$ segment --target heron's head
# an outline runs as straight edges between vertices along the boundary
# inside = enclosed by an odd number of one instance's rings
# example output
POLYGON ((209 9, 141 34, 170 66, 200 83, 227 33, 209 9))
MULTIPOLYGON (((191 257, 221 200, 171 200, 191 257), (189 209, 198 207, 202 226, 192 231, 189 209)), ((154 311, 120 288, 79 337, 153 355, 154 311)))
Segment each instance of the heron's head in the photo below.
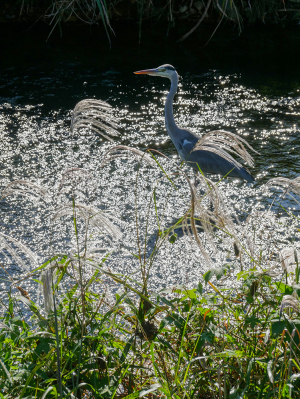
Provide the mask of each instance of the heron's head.
POLYGON ((175 69, 172 65, 167 64, 163 65, 158 67, 159 68, 149 69, 133 72, 136 74, 146 74, 150 75, 157 76, 165 77, 171 79, 174 74, 178 74, 177 73, 175 69))

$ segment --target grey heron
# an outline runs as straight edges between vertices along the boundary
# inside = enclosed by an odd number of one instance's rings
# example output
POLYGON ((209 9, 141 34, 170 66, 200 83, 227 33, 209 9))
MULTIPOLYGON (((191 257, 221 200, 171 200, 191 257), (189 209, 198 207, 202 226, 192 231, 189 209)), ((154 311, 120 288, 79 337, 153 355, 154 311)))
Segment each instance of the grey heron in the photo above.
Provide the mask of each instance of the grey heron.
POLYGON ((253 166, 253 159, 244 147, 246 146, 254 150, 245 140, 232 133, 218 130, 210 132, 201 138, 188 130, 180 128, 176 125, 173 114, 173 100, 178 88, 178 74, 173 66, 167 64, 153 69, 149 69, 133 72, 137 75, 144 74, 169 78, 171 82, 171 87, 165 103, 165 122, 167 131, 182 160, 186 162, 193 167, 194 171, 198 173, 199 167, 204 174, 210 173, 226 176, 242 178, 251 184, 254 180, 250 172, 231 156, 228 152, 229 150, 244 159, 250 166, 253 166))

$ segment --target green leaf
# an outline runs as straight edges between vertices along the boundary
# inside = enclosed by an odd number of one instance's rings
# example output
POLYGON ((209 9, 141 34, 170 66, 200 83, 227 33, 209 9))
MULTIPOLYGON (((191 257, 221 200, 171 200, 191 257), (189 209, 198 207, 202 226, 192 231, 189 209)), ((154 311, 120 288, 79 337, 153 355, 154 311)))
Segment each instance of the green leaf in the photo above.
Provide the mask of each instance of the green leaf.
POLYGON ((250 324, 253 329, 257 324, 260 324, 260 319, 259 319, 252 315, 253 316, 247 317, 245 319, 245 325, 250 324))
POLYGON ((235 399, 240 398, 240 393, 243 391, 238 387, 236 388, 232 388, 230 391, 229 395, 229 399, 235 399))
POLYGON ((294 386, 298 388, 299 388, 300 382, 300 374, 298 373, 296 374, 292 374, 289 379, 290 382, 293 383, 294 386))
POLYGON ((39 284, 43 285, 43 282, 39 280, 33 278, 32 280, 38 283, 39 284))
POLYGON ((179 314, 173 313, 170 315, 169 315, 162 320, 161 324, 162 328, 169 324, 173 324, 174 323, 177 328, 183 328, 183 327, 185 323, 185 319, 181 316, 179 314))
POLYGON ((203 289, 203 287, 201 283, 199 281, 196 291, 200 293, 200 295, 202 295, 203 289))
POLYGON ((124 399, 133 399, 139 397, 139 395, 140 391, 136 391, 136 392, 130 394, 123 398, 124 399))
POLYGON ((177 239, 177 234, 175 233, 171 235, 169 239, 169 242, 172 244, 174 244, 177 239))
POLYGON ((160 336, 157 336, 156 339, 158 341, 162 344, 168 348, 175 354, 177 353, 173 348, 168 341, 160 336))
POLYGON ((224 265, 224 266, 212 269, 207 272, 203 275, 206 285, 215 274, 217 280, 218 280, 223 277, 226 273, 226 272, 229 268, 229 266, 228 265, 224 265))
POLYGON ((49 343, 52 342, 53 342, 51 338, 40 338, 40 342, 35 350, 35 352, 37 355, 41 355, 42 352, 48 353, 50 349, 50 347, 49 343))
POLYGON ((53 390, 56 398, 57 399, 58 395, 57 397, 57 391, 55 386, 50 386, 45 392, 42 397, 41 399, 45 399, 48 393, 52 390, 53 390))
POLYGON ((185 291, 186 295, 185 299, 186 297, 187 299, 187 297, 191 299, 197 298, 196 297, 196 289, 190 289, 192 290, 187 290, 185 291))
POLYGON ((293 285, 293 288, 294 290, 297 294, 300 299, 300 284, 295 284, 297 285, 293 285))
MULTIPOLYGON (((35 366, 32 370, 30 374, 25 383, 25 385, 21 393, 19 398, 21 399, 25 393, 27 389, 28 384, 29 384, 36 373, 40 368, 44 366, 45 363, 40 363, 40 364, 35 366)), ((54 349, 48 353, 44 360, 44 362, 50 357, 51 357, 54 351, 54 349)), ((57 397, 57 393, 56 392, 56 397, 57 397)), ((47 389, 46 393, 48 391, 47 389)), ((53 386, 52 388, 54 388, 53 386)), ((56 391, 56 389, 54 390, 56 391)), ((45 397, 44 395, 43 397, 45 397)))
POLYGON ((205 338, 204 337, 200 337, 202 338, 198 339, 197 345, 195 351, 196 353, 200 353, 199 352, 203 346, 205 342, 205 338))
POLYGON ((133 341, 135 337, 134 334, 128 341, 126 344, 121 356, 120 361, 122 363, 124 362, 129 351, 131 347, 133 341))
POLYGON ((281 334, 286 326, 286 321, 284 320, 276 320, 271 322, 271 332, 272 336, 276 337, 281 334))
POLYGON ((253 357, 249 362, 247 369, 246 380, 246 388, 248 387, 250 383, 250 379, 252 367, 254 362, 254 361, 253 357))
POLYGON ((226 271, 226 268, 220 267, 219 268, 215 268, 214 271, 215 275, 218 281, 225 273, 226 271))
POLYGON ((42 370, 37 370, 36 373, 38 375, 45 381, 48 381, 49 380, 49 376, 42 370))
POLYGON ((285 295, 292 295, 293 291, 293 288, 280 282, 275 282, 275 284, 280 292, 281 292, 285 295))
POLYGON ((210 270, 203 275, 204 280, 206 284, 208 283, 213 276, 214 274, 214 269, 213 269, 211 270, 210 270))

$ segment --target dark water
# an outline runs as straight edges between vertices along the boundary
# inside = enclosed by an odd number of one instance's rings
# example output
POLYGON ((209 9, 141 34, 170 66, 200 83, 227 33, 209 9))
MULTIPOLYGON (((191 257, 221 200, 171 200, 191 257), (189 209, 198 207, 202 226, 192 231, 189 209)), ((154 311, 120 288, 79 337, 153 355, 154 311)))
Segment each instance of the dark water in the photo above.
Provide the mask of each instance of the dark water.
MULTIPOLYGON (((223 50, 218 36, 218 42, 209 47, 200 49, 191 41, 186 45, 169 44, 163 40, 160 47, 157 39, 139 47, 135 42, 124 47, 125 39, 110 51, 85 38, 70 46, 68 41, 59 49, 57 40, 36 51, 32 48, 9 50, 3 59, 0 80, 1 190, 12 181, 26 179, 45 187, 47 192, 47 201, 40 200, 33 189, 27 196, 11 195, 0 202, 1 222, 1 233, 19 240, 36 254, 36 266, 55 253, 61 252, 69 254, 76 245, 71 217, 66 216, 53 219, 57 209, 71 204, 69 192, 60 193, 65 171, 72 167, 83 168, 89 173, 89 178, 66 179, 66 186, 75 187, 78 202, 106 212, 107 217, 122 231, 122 239, 112 242, 94 229, 89 237, 91 249, 100 259, 113 245, 115 252, 108 264, 113 271, 138 276, 140 267, 131 253, 138 253, 136 237, 135 191, 137 164, 134 159, 113 161, 104 168, 99 168, 105 152, 114 145, 92 132, 71 136, 69 129, 71 112, 77 102, 85 98, 95 98, 107 101, 120 121, 120 134, 114 142, 144 150, 150 148, 160 151, 179 164, 179 159, 164 126, 164 102, 170 83, 165 79, 134 75, 133 71, 169 63, 175 66, 181 78, 174 106, 175 118, 180 126, 202 135, 211 130, 222 129, 237 133, 247 140, 260 154, 254 154, 255 166, 251 171, 255 178, 255 184, 251 185, 235 180, 221 182, 219 186, 229 213, 235 211, 243 223, 236 227, 240 240, 254 239, 257 253, 262 250, 266 257, 288 245, 298 245, 299 234, 297 220, 285 217, 281 206, 298 216, 299 206, 291 196, 281 200, 279 190, 262 192, 262 186, 271 178, 281 176, 293 179, 300 174, 300 159, 299 115, 300 107, 300 79, 291 47, 291 58, 286 59, 289 50, 255 46, 230 48, 227 37, 223 50), (257 215, 255 221, 244 222, 248 214, 257 215), (270 208, 269 217, 264 213, 270 208)), ((178 190, 174 191, 162 175, 160 169, 144 165, 139 171, 137 202, 140 239, 144 239, 145 227, 149 218, 148 233, 149 241, 144 248, 149 252, 157 231, 156 217, 153 204, 148 217, 148 207, 153 189, 157 184, 157 205, 164 218, 163 226, 168 226, 182 216, 189 207, 190 194, 186 181, 177 179, 178 190), (165 207, 165 198, 170 189, 172 193, 165 207)), ((208 267, 196 246, 187 236, 180 236, 176 243, 163 246, 150 274, 152 289, 179 283, 193 286, 208 267)), ((15 244, 7 240, 2 242, 2 265, 14 279, 35 266, 33 261, 22 255, 15 244), (20 254, 21 264, 10 256, 13 250, 20 254)), ((233 239, 217 236, 214 248, 203 236, 203 240, 216 265, 229 261, 239 269, 240 264, 233 254, 233 239)), ((0 271, 3 289, 9 285, 7 272, 0 271)), ((279 266, 279 261, 274 257, 263 266, 279 266)), ((174 171, 168 162, 159 157, 166 170, 174 171)), ((82 246, 85 238, 83 223, 78 227, 82 235, 82 246)), ((31 283, 25 282, 23 287, 32 290, 31 283)))

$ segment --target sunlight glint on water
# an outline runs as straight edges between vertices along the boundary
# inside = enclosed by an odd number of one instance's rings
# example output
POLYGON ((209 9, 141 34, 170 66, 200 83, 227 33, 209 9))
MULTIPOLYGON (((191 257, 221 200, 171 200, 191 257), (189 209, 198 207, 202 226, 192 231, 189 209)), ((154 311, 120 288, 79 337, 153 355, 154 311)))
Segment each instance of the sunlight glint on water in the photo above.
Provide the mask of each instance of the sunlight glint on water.
MULTIPOLYGON (((54 212, 71 194, 58 195, 60 181, 65 170, 71 167, 85 168, 90 174, 89 180, 78 182, 76 200, 107 212, 123 232, 122 244, 115 243, 115 252, 107 263, 112 271, 128 274, 139 270, 138 262, 130 253, 137 253, 136 242, 134 189, 137 165, 132 157, 128 160, 117 160, 100 170, 100 166, 104 153, 113 145, 90 132, 72 138, 69 131, 71 110, 83 98, 95 97, 109 102, 116 110, 116 114, 120 119, 120 136, 115 142, 143 149, 152 148, 167 155, 178 164, 179 159, 165 129, 163 106, 170 85, 166 80, 149 77, 126 76, 117 70, 100 72, 91 70, 83 74, 73 64, 68 68, 46 73, 29 70, 22 79, 9 69, 1 77, 2 90, 7 94, 1 99, 1 189, 13 180, 26 179, 46 187, 49 199, 47 203, 37 199, 19 196, 7 197, 1 201, 1 232, 20 240, 39 256, 39 261, 43 262, 54 252, 71 251, 75 244, 72 221, 51 223, 54 212)), ((300 206, 290 197, 279 199, 279 190, 268 219, 260 216, 274 201, 274 193, 263 192, 261 186, 269 179, 276 176, 294 178, 300 175, 300 146, 298 126, 300 103, 298 87, 289 93, 274 91, 269 87, 253 87, 237 74, 225 75, 220 71, 210 71, 199 75, 187 73, 181 78, 179 92, 175 98, 174 111, 178 124, 200 135, 215 129, 225 129, 242 135, 261 155, 253 154, 256 162, 253 172, 257 182, 252 186, 237 180, 223 181, 219 184, 227 209, 234 209, 241 219, 241 226, 237 226, 240 240, 245 243, 249 236, 253 239, 252 218, 245 228, 245 221, 251 212, 256 215, 256 250, 268 253, 299 240, 297 221, 282 216, 284 212, 280 205, 298 215, 300 206), (276 246, 269 245, 272 240, 277 242, 276 246)), ((151 272, 150 291, 180 283, 194 288, 207 267, 196 245, 177 231, 179 237, 176 243, 163 246, 151 272)), ((162 176, 161 171, 144 164, 140 171, 138 209, 140 227, 145 226, 149 201, 154 187, 158 181, 157 202, 162 210, 170 185, 162 176)), ((166 205, 164 228, 172 224, 188 210, 190 195, 186 182, 176 179, 179 190, 170 196, 170 202, 166 205)), ((229 262, 240 271, 240 261, 233 253, 233 240, 216 238, 217 251, 202 237, 216 265, 222 265, 229 262)), ((5 254, 0 260, 14 278, 25 272, 5 254)), ((151 250, 157 233, 156 215, 151 213, 147 254, 151 250)), ((100 257, 105 254, 110 242, 95 235, 93 239, 100 257)), ((7 275, 0 270, 2 293, 9 285, 7 275)), ((31 293, 35 287, 27 281, 23 286, 31 293)), ((166 170, 175 171, 165 160, 160 159, 166 170)), ((186 166, 185 171, 192 177, 191 171, 186 166)))

